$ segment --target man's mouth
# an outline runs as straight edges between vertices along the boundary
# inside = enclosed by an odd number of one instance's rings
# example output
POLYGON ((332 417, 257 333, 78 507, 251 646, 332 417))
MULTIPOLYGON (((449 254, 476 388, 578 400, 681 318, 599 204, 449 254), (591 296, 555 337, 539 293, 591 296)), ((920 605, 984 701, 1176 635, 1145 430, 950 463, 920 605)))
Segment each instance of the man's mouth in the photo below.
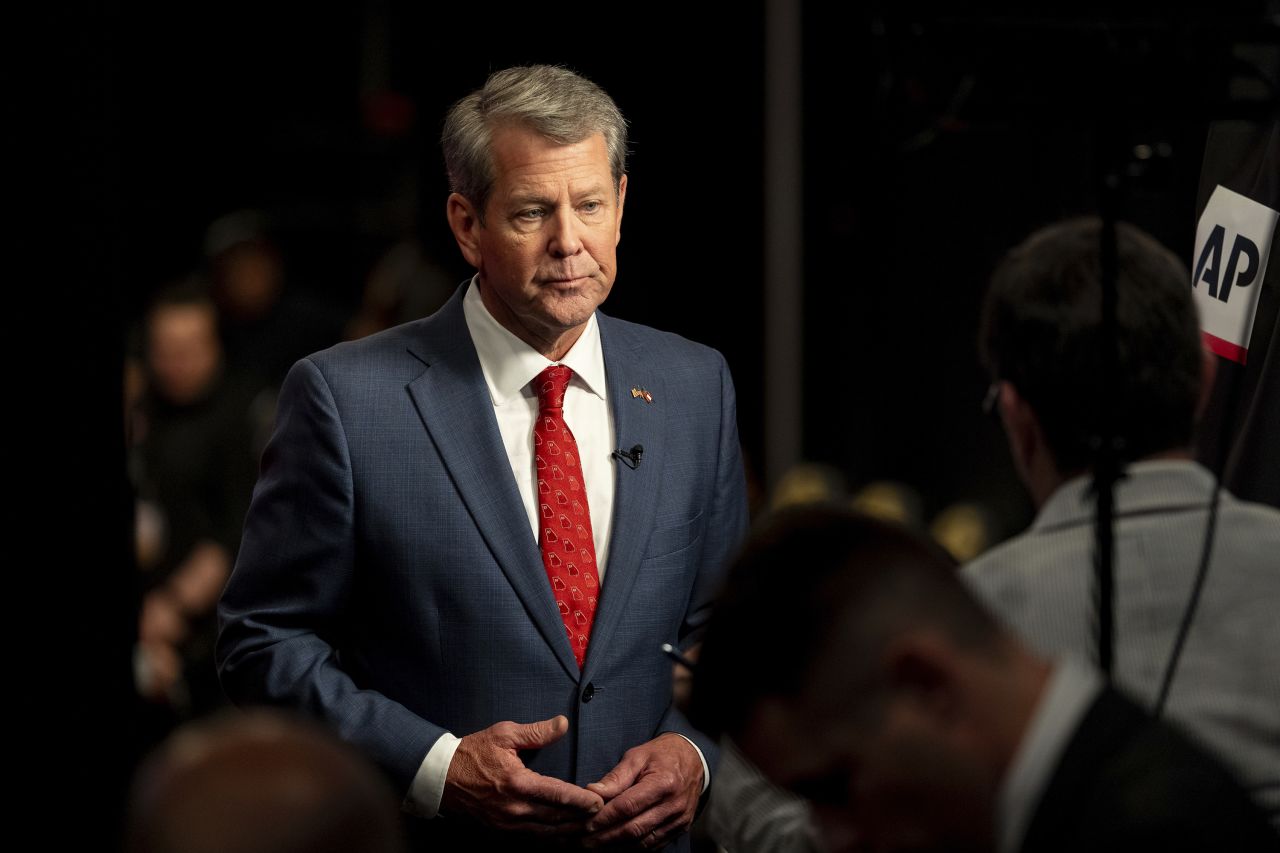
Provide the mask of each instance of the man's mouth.
POLYGON ((541 282, 545 285, 560 288, 569 288, 578 286, 585 283, 589 280, 589 276, 553 276, 544 278, 541 282))

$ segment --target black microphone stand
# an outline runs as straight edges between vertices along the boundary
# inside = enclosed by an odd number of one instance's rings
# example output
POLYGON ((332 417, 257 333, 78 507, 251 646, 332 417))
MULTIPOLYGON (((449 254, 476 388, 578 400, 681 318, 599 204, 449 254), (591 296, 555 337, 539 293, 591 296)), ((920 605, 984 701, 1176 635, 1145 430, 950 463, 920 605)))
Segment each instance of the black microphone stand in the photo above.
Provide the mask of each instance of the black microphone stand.
MULTIPOLYGON (((1117 170, 1106 169, 1101 188, 1100 278, 1101 300, 1101 366, 1098 435, 1094 438, 1095 450, 1093 489, 1096 503, 1094 563, 1097 660, 1099 668, 1107 680, 1111 680, 1113 669, 1115 627, 1114 608, 1114 544, 1115 486, 1121 476, 1123 441, 1118 428, 1116 413, 1116 374, 1119 369, 1117 307, 1117 211, 1120 201, 1121 181, 1117 170)), ((1104 145, 1103 156, 1108 156, 1104 145)))

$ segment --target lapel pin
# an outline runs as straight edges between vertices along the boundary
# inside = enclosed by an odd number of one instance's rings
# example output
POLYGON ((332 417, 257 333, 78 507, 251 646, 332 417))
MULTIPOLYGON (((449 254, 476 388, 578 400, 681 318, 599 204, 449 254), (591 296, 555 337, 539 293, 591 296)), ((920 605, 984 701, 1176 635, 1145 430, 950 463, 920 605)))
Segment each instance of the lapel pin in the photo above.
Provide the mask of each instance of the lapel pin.
POLYGON ((631 390, 631 394, 633 398, 642 398, 647 403, 652 403, 653 398, 650 392, 642 388, 633 387, 631 390))

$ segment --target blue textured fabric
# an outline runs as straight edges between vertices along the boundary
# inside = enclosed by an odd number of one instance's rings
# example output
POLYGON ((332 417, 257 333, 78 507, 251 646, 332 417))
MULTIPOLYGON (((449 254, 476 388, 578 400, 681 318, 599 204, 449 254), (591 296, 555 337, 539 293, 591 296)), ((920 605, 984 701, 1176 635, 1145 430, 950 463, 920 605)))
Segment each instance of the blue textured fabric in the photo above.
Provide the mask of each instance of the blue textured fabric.
POLYGON ((535 771, 583 784, 598 780, 630 748, 666 730, 690 736, 713 766, 717 748, 671 707, 671 665, 658 648, 666 641, 687 648, 703 628, 727 558, 746 530, 746 502, 732 382, 720 353, 676 336, 597 314, 619 447, 644 446, 643 462, 635 469, 619 464, 607 573, 584 670, 578 671, 512 474, 462 311, 463 286, 439 313, 358 341, 343 343, 296 362, 282 387, 275 433, 264 454, 236 566, 219 607, 218 666, 224 689, 236 703, 284 705, 321 718, 382 766, 405 792, 429 748, 445 729, 460 737, 503 720, 529 722, 565 713, 571 724, 568 736, 527 759, 535 771), (631 395, 633 386, 651 391, 652 403, 631 395), (586 684, 595 687, 591 702, 580 701, 586 684))

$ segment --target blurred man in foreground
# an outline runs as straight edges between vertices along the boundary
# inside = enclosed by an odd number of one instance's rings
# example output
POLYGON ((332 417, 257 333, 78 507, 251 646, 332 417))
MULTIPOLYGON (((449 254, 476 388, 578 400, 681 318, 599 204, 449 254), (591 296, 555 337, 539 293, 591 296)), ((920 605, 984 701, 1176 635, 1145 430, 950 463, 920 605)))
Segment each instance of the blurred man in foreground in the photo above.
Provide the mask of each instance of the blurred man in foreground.
POLYGON ((1049 663, 999 626, 963 587, 949 558, 901 529, 840 511, 814 509, 779 517, 758 531, 733 569, 702 649, 690 715, 706 729, 720 726, 770 778, 813 801, 833 849, 1054 851, 1059 850, 1274 850, 1277 840, 1260 812, 1214 759, 1103 683, 1098 675, 1078 662, 1049 663))
POLYGON ((174 734, 140 769, 132 794, 127 849, 131 853, 403 853, 396 798, 382 777, 363 758, 315 724, 278 713, 261 711, 246 715, 230 715, 194 723, 174 734))

